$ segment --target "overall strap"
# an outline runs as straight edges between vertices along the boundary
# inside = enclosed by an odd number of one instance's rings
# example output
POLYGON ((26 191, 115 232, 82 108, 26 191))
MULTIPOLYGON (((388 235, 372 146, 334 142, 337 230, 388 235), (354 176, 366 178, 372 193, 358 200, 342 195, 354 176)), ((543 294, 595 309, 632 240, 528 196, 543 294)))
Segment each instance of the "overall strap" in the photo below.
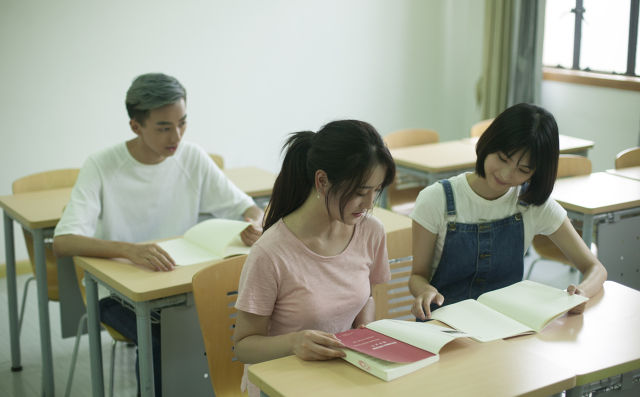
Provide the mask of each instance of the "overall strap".
POLYGON ((446 211, 448 216, 456 215, 455 202, 453 192, 450 181, 446 179, 442 179, 442 180, 437 181, 442 184, 444 189, 446 201, 446 211))

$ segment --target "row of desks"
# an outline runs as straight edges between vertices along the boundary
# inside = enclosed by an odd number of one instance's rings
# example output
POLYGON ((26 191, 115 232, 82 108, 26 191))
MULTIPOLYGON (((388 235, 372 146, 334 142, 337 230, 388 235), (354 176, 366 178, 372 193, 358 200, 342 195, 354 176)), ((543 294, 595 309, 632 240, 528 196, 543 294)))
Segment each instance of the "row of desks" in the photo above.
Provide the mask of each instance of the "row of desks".
MULTIPOLYGON (((39 274, 45 274, 44 251, 44 237, 50 234, 68 200, 70 189, 59 189, 46 192, 0 197, 0 204, 4 210, 5 243, 7 258, 7 275, 12 358, 12 369, 20 368, 20 351, 17 329, 17 308, 15 278, 15 261, 12 223, 14 219, 34 234, 36 270, 39 274)), ((559 180, 553 195, 571 213, 583 220, 588 228, 599 222, 598 214, 610 214, 614 211, 625 211, 639 206, 640 194, 640 184, 637 180, 638 171, 626 172, 622 177, 617 170, 611 170, 606 173, 596 173, 581 182, 573 180, 564 185, 559 180), (623 194, 609 194, 620 190, 618 179, 629 180, 623 194), (613 183, 604 190, 594 184, 596 179, 613 183), (579 201, 586 197, 591 197, 592 204, 579 201), (598 200, 593 199, 597 193, 601 193, 598 200), (618 200, 614 205, 610 200, 618 200)), ((118 271, 143 271, 128 269, 132 266, 118 266, 116 261, 109 261, 111 265, 98 262, 99 266, 90 266, 90 260, 80 260, 80 265, 94 275, 89 279, 95 282, 102 280, 114 284, 127 300, 136 302, 189 293, 192 273, 186 271, 167 287, 159 280, 154 280, 154 292, 141 293, 138 286, 117 285, 114 280, 124 278, 118 271), (107 274, 102 270, 113 266, 107 274)), ((438 158, 435 154, 442 154, 445 147, 469 158, 465 163, 450 167, 472 167, 475 160, 474 139, 465 139, 458 141, 428 145, 439 149, 431 156, 414 152, 418 147, 411 150, 399 149, 392 152, 399 167, 413 167, 413 171, 424 175, 425 169, 417 165, 415 161, 445 161, 446 156, 438 158), (417 156, 411 161, 410 156, 417 156)), ((38 298, 43 366, 43 389, 46 395, 53 395, 53 379, 47 298, 45 277, 38 277, 38 298)), ((232 181, 255 198, 268 197, 274 178, 273 174, 253 167, 225 170, 232 181)), ((592 146, 592 142, 564 136, 561 140, 561 148, 567 152, 583 152, 592 146)), ((390 255, 393 249, 410 252, 410 239, 401 234, 394 234, 394 230, 387 230, 390 243, 390 255)), ((393 216, 379 210, 379 216, 387 217, 386 226, 393 223, 393 216)), ((461 169, 449 168, 445 172, 459 173, 461 169)), ((585 241, 591 238, 591 233, 584 233, 585 241)), ((87 285, 87 295, 91 293, 92 286, 87 285)), ((101 370, 98 376, 101 384, 102 376, 101 370)), ((448 156, 449 163, 454 158, 448 156)), ((194 272, 199 268, 191 267, 194 272)), ((140 275, 131 278, 139 279, 140 275)), ((152 309, 146 306, 145 311, 152 309)))
MULTIPOLYGON (((153 385, 150 312, 163 307, 163 338, 173 330, 164 333, 164 325, 180 327, 180 334, 188 340, 201 340, 194 309, 191 292, 191 281, 194 274, 209 263, 178 268, 171 272, 156 272, 118 260, 78 257, 75 262, 86 271, 85 276, 90 350, 91 354, 93 395, 101 396, 104 392, 98 306, 97 283, 104 285, 114 294, 134 308, 138 320, 140 373, 141 385, 153 385), (186 330, 184 321, 185 314, 173 309, 178 306, 187 308, 191 328, 186 330)), ((21 359, 18 326, 13 221, 17 221, 34 235, 36 271, 38 275, 37 284, 42 364, 42 380, 43 396, 53 396, 55 391, 47 293, 46 266, 44 255, 44 238, 51 235, 71 194, 71 188, 66 188, 0 197, 0 205, 4 209, 5 244, 7 260, 7 284, 10 324, 11 358, 12 370, 21 370, 21 359)), ((191 343, 191 350, 177 352, 183 356, 171 361, 179 362, 179 368, 175 369, 165 382, 186 391, 190 386, 196 395, 204 395, 211 390, 210 381, 203 376, 208 370, 200 345, 191 343), (188 366, 189 361, 195 362, 195 366, 188 366), (191 358, 200 356, 201 360, 191 358)), ((377 207, 373 212, 385 225, 391 255, 406 256, 411 254, 410 234, 411 222, 408 218, 377 207)), ((224 170, 226 174, 238 187, 257 200, 269 196, 276 175, 254 167, 224 170)), ((69 266, 59 266, 59 283, 69 282, 69 288, 77 284, 75 277, 60 277, 60 271, 69 266)), ((65 305, 61 300, 61 316, 65 305)), ((153 390, 143 386, 141 390, 153 390)))

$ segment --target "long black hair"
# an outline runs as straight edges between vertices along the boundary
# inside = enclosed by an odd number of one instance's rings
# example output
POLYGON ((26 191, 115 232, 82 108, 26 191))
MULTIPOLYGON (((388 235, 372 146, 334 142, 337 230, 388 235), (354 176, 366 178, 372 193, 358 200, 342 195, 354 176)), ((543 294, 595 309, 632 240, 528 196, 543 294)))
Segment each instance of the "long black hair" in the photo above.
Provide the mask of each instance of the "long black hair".
POLYGON ((552 192, 557 174, 559 151, 559 142, 558 129, 555 119, 551 113, 541 107, 529 104, 522 103, 512 106, 504 111, 495 119, 481 136, 476 147, 477 158, 475 170, 479 176, 485 178, 484 163, 487 156, 492 153, 501 152, 510 157, 513 154, 521 150, 529 155, 529 164, 534 170, 527 189, 520 197, 520 200, 533 205, 541 205, 546 201, 552 192))
POLYGON ((308 197, 315 185, 315 174, 317 170, 324 170, 331 185, 325 197, 325 204, 328 209, 328 197, 333 194, 340 194, 339 201, 340 215, 342 219, 345 206, 367 179, 375 165, 382 165, 385 169, 385 175, 381 188, 387 187, 395 178, 395 164, 379 133, 368 123, 356 120, 341 120, 328 123, 316 133, 309 131, 294 132, 290 135, 283 147, 286 151, 281 170, 274 184, 270 201, 266 210, 263 228, 265 231, 283 217, 291 213, 302 205, 308 197))

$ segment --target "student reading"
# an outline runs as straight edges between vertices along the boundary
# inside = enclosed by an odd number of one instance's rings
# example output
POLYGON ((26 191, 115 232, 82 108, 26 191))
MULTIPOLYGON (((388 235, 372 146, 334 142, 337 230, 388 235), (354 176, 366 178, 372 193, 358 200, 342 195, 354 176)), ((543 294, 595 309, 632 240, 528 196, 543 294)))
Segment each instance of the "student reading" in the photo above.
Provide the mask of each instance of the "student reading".
MULTIPOLYGON (((204 150, 192 143, 182 140, 187 124, 185 88, 175 78, 162 74, 144 74, 134 80, 126 94, 126 106, 130 120, 129 124, 136 137, 130 140, 105 149, 89 157, 83 166, 71 194, 71 198, 55 230, 53 247, 56 254, 62 256, 79 255, 112 258, 125 258, 137 265, 145 266, 158 271, 170 271, 176 266, 170 255, 157 245, 146 241, 179 236, 196 223, 200 213, 210 213, 218 217, 233 218, 243 217, 254 222, 261 222, 263 213, 250 198, 229 181, 204 150)), ((132 340, 137 341, 135 314, 111 298, 100 300, 101 320, 132 340)), ((159 348, 159 326, 155 323, 153 330, 155 388, 157 396, 161 394, 159 348)), ((242 240, 248 245, 254 244, 262 232, 251 225, 241 233, 242 240)))
MULTIPOLYGON (((263 236, 253 247, 243 268, 236 305, 238 312, 234 336, 236 354, 240 361, 250 364, 294 354, 305 360, 320 360, 343 356, 343 352, 335 348, 343 346, 333 334, 374 320, 374 303, 371 295, 372 285, 388 281, 390 277, 384 229, 380 221, 367 214, 381 190, 394 179, 395 167, 392 158, 376 130, 369 123, 353 120, 330 122, 316 133, 307 131, 292 134, 285 145, 286 151, 281 171, 275 183, 271 199, 266 211, 263 236)), ((249 383, 250 395, 258 395, 258 389, 249 383)), ((246 370, 243 385, 247 385, 246 370)))
MULTIPOLYGON (((568 285, 568 293, 578 293, 590 297, 598 292, 606 278, 606 269, 589 250, 571 224, 564 209, 550 197, 556 177, 559 152, 558 128, 554 117, 544 109, 530 104, 519 104, 509 108, 497 117, 480 138, 476 147, 477 158, 475 172, 462 174, 429 186, 420 193, 411 216, 413 220, 413 270, 408 284, 415 298, 411 312, 420 320, 426 320, 437 306, 454 303, 468 298, 475 299, 484 292, 504 287, 523 279, 523 258, 535 234, 548 235, 583 275, 583 281, 578 285, 568 285)), ((585 309, 582 305, 573 311, 578 313, 585 309)))

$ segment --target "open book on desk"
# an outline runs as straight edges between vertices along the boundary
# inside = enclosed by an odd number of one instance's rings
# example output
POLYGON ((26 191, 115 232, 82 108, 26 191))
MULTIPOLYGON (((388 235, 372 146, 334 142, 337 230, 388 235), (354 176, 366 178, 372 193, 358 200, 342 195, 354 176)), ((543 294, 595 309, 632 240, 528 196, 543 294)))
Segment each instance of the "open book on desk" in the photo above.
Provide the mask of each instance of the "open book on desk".
POLYGON ((469 299, 445 306, 432 311, 431 318, 442 322, 454 328, 465 332, 474 339, 481 342, 486 342, 521 335, 539 332, 554 319, 562 315, 577 306, 589 299, 581 295, 571 295, 563 290, 528 280, 524 280, 512 285, 483 294, 476 300, 469 299))
POLYGON ((250 248, 241 241, 240 233, 251 224, 249 222, 215 218, 201 222, 189 229, 182 237, 158 242, 159 246, 169 253, 178 266, 183 266, 190 265, 241 254, 248 254, 250 248))
POLYGON ((364 328, 353 329, 342 332, 335 335, 349 348, 343 349, 346 355, 343 359, 363 370, 384 380, 389 381, 417 370, 437 361, 439 357, 438 353, 443 346, 457 338, 469 336, 462 332, 433 324, 387 319, 371 322, 364 328))

